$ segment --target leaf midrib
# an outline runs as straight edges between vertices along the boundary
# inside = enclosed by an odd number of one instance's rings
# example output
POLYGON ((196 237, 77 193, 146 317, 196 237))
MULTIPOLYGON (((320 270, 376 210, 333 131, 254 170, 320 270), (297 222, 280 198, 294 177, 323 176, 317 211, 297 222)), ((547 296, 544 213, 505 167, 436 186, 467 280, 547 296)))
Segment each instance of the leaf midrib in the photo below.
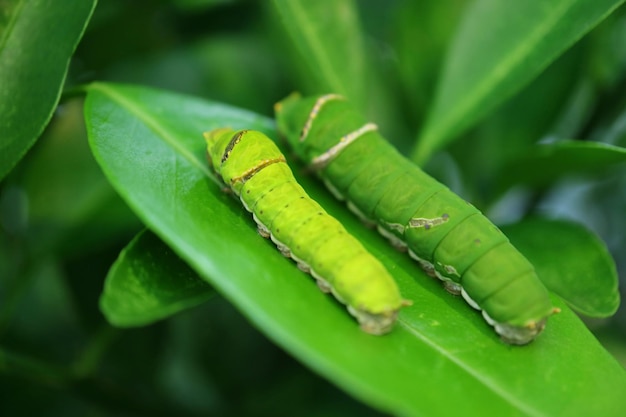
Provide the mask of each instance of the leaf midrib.
POLYGON ((501 388, 498 382, 486 377, 482 374, 465 363, 460 359, 455 356, 448 350, 423 335, 407 321, 402 319, 398 319, 398 324, 405 328, 410 333, 449 360, 461 369, 473 377, 497 395, 518 409, 532 416, 545 416, 542 412, 519 400, 513 395, 507 391, 501 388))

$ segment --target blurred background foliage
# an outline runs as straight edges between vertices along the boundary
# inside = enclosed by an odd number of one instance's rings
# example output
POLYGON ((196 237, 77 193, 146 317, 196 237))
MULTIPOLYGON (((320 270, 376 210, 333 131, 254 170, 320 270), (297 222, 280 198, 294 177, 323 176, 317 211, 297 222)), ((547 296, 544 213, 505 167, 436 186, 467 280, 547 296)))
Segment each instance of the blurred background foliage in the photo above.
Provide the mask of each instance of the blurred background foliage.
MULTIPOLYGON (((168 320, 139 329, 119 330, 106 323, 97 306, 106 273, 120 251, 143 226, 108 184, 88 149, 82 112, 82 98, 68 95, 62 100, 43 136, 0 186, 0 409, 4 415, 324 415, 378 415, 300 365, 249 325, 243 317, 219 296, 168 320)), ((497 181, 513 157, 531 143, 570 139, 593 140, 626 147, 626 9, 622 6, 547 68, 534 81, 468 131, 463 138, 430 160, 425 169, 503 224, 530 214, 569 218, 585 224, 602 238, 615 258, 621 279, 626 276, 626 173, 624 165, 605 170, 601 176, 569 176, 544 189, 503 188, 497 181)), ((101 0, 73 57, 64 90, 95 80, 143 84, 220 101, 273 117, 273 104, 294 90, 305 90, 312 80, 269 2, 246 0, 101 0)), ((357 5, 371 67, 383 84, 374 89, 383 102, 395 105, 369 108, 394 144, 408 153, 426 117, 447 48, 468 2, 461 0, 427 1, 361 1, 357 5)), ((603 344, 622 364, 626 364, 626 313, 623 306, 613 318, 586 321, 603 344)))

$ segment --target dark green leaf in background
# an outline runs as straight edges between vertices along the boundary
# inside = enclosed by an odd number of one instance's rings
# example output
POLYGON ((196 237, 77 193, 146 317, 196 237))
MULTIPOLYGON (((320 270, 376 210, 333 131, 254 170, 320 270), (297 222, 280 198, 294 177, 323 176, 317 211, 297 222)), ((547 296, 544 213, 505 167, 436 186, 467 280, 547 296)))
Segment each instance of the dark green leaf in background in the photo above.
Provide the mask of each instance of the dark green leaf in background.
POLYGON ((296 53, 291 61, 295 71, 300 73, 301 84, 307 87, 300 92, 306 94, 337 93, 346 96, 364 112, 376 115, 376 119, 383 129, 393 130, 397 120, 393 103, 379 73, 373 54, 372 48, 366 41, 359 16, 358 3, 353 0, 319 0, 314 2, 303 0, 274 0, 272 12, 278 16, 277 23, 284 27, 285 44, 290 46, 296 53), (293 61, 299 64, 301 60, 303 65, 293 65, 293 61))
POLYGON ((273 137, 272 122, 237 109, 163 92, 108 84, 93 84, 89 89, 85 112, 91 146, 107 177, 126 201, 152 230, 275 342, 309 366, 366 403, 397 415, 453 415, 459 412, 459 403, 449 398, 462 398, 463 415, 589 415, 620 416, 625 407, 626 374, 564 303, 554 300, 564 312, 550 319, 547 329, 533 344, 523 347, 504 345, 479 315, 460 299, 447 295, 438 282, 426 277, 406 254, 397 253, 375 232, 364 228, 347 211, 309 178, 300 178, 303 185, 386 265, 398 283, 404 296, 415 303, 401 311, 398 326, 388 336, 376 337, 363 333, 341 305, 317 289, 316 284, 276 250, 272 243, 259 237, 249 214, 234 199, 222 193, 205 164, 202 131, 224 125, 262 129, 273 137))
POLYGON ((528 0, 516 2, 504 2, 497 0, 477 0, 468 9, 449 51, 436 94, 425 125, 420 134, 413 156, 418 163, 423 163, 437 150, 443 147, 530 81, 551 62, 621 4, 624 0, 528 0))
MULTIPOLYGON (((496 189, 503 166, 527 152, 529 147, 546 138, 564 138, 576 137, 581 125, 580 115, 574 120, 561 114, 571 101, 576 101, 577 87, 581 77, 580 63, 586 60, 583 47, 576 46, 564 54, 518 93, 506 101, 465 134, 446 148, 460 165, 463 175, 464 184, 469 190, 466 197, 479 204, 484 209, 497 198, 496 189), (567 124, 565 132, 554 132, 561 121, 567 124), (566 132, 573 136, 561 136, 566 132)), ((585 102, 582 107, 589 106, 594 103, 585 102)), ((428 168, 434 165, 429 162, 428 168)))
POLYGON ((120 255, 107 276, 103 293, 100 301, 101 309, 110 323, 122 327, 128 327, 145 325, 170 316, 175 313, 195 306, 211 298, 215 293, 209 285, 204 281, 150 231, 144 230, 133 239, 120 255))
POLYGON ((394 12, 395 23, 392 28, 393 32, 393 45, 397 55, 398 74, 402 82, 400 94, 406 95, 406 100, 410 103, 407 116, 415 124, 412 126, 415 130, 423 120, 432 101, 435 88, 440 72, 446 48, 449 43, 468 2, 464 0, 441 0, 439 1, 408 1, 398 2, 394 12))
POLYGON ((72 54, 85 29, 97 0, 65 0, 62 6, 46 0, 21 1, 17 0, 4 0, 0 6, 0 180, 9 172, 35 142, 48 122, 59 99, 72 54))
POLYGON ((365 103, 368 91, 363 89, 368 75, 366 56, 355 3, 353 0, 324 0, 313 2, 302 0, 273 0, 273 4, 302 59, 306 62, 312 76, 317 82, 317 93, 332 92, 345 95, 358 103, 365 103))
POLYGON ((28 240, 34 253, 44 253, 51 250, 57 253, 75 254, 103 246, 119 237, 134 234, 141 226, 137 219, 115 192, 103 174, 90 151, 86 135, 83 112, 84 99, 71 99, 60 106, 43 136, 16 171, 15 186, 22 191, 26 200, 25 217, 28 224, 28 240))
POLYGON ((561 141, 549 144, 539 144, 529 148, 525 154, 518 155, 515 159, 504 163, 498 178, 498 190, 502 191, 516 184, 524 184, 540 188, 554 183, 568 175, 579 175, 597 173, 605 170, 612 166, 626 163, 626 148, 596 142, 570 141, 561 141))

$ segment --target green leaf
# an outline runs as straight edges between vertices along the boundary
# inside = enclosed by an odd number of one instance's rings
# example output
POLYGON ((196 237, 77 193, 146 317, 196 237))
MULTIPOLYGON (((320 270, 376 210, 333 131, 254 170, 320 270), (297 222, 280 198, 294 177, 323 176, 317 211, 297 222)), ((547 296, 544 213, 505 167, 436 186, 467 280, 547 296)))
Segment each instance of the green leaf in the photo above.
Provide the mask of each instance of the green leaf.
POLYGON ((101 311, 112 324, 121 327, 142 326, 167 317, 178 312, 201 304, 215 295, 214 290, 204 281, 166 245, 150 231, 144 230, 136 236, 122 252, 108 273, 100 302, 101 311))
POLYGON ((502 191, 515 184, 521 183, 537 187, 543 187, 551 184, 569 174, 586 174, 603 171, 612 165, 626 163, 626 149, 616 146, 597 142, 577 141, 568 140, 547 144, 539 144, 529 148, 525 154, 517 155, 515 159, 508 161, 501 169, 501 173, 497 177, 499 181, 498 190, 502 191))
POLYGON ((4 177, 17 163, 34 143, 49 120, 59 99, 71 56, 83 33, 96 3, 96 0, 67 0, 61 5, 55 6, 44 0, 23 1, 8 0, 2 2, 0 13, 0 87, 0 168, 0 180, 4 177))
POLYGON ((504 2, 497 0, 478 0, 469 7, 449 52, 438 87, 435 100, 412 157, 419 163, 426 161, 432 153, 454 140, 457 135, 471 126, 535 77, 549 64, 621 4, 624 0, 529 0, 518 2, 504 2))
POLYGON ((272 4, 280 17, 285 29, 308 68, 308 75, 314 79, 317 93, 335 92, 351 98, 354 102, 365 104, 368 92, 365 88, 368 73, 366 56, 355 2, 351 0, 323 0, 314 2, 301 0, 274 0, 272 4))
MULTIPOLYGON (((488 207, 498 196, 496 188, 501 175, 506 175, 507 164, 514 161, 542 138, 547 137, 562 137, 563 132, 554 132, 555 125, 576 92, 580 76, 574 69, 579 68, 587 57, 581 53, 582 48, 574 48, 563 55, 517 94, 508 100, 491 113, 474 128, 445 150, 451 153, 461 166, 464 184, 474 191, 466 194, 469 198, 478 195, 483 207, 488 207)), ((579 115, 579 119, 567 121, 567 128, 577 132, 581 123, 588 119, 579 115)), ((428 168, 434 163, 429 162, 428 168)), ((588 103, 589 108, 593 103, 588 103)))
POLYGON ((382 130, 393 133, 394 143, 401 144, 403 139, 407 136, 403 129, 403 120, 389 91, 396 86, 383 78, 384 58, 377 60, 376 49, 371 47, 366 41, 359 16, 359 10, 354 0, 320 0, 316 1, 294 0, 273 0, 272 11, 278 26, 284 28, 285 39, 281 53, 288 55, 291 50, 295 52, 285 64, 293 67, 291 72, 297 74, 298 90, 305 94, 337 93, 348 97, 365 114, 375 115, 376 121, 382 130))
POLYGON ((618 277, 615 263, 603 242, 591 232, 579 224, 568 221, 535 218, 525 220, 515 224, 501 227, 513 243, 535 266, 541 279, 549 289, 564 299, 572 308, 590 317, 608 317, 616 312, 620 302, 620 295, 618 289, 618 277))
POLYGON ((94 84, 89 88, 85 112, 92 149, 110 181, 143 221, 218 291, 231 301, 262 332, 303 362, 367 404, 397 415, 458 415, 460 404, 449 398, 463 398, 463 415, 621 415, 625 406, 626 373, 562 301, 553 300, 564 312, 551 318, 545 332, 531 345, 520 347, 503 344, 478 313, 472 310, 461 298, 448 295, 438 282, 426 276, 406 254, 397 252, 374 231, 365 228, 311 178, 299 178, 303 185, 329 212, 337 217, 367 248, 385 264, 398 283, 403 295, 415 303, 400 312, 398 325, 389 335, 378 337, 363 333, 342 305, 318 290, 314 281, 278 252, 272 243, 259 237, 253 220, 235 199, 223 194, 205 165, 202 131, 221 126, 261 129, 275 137, 271 121, 227 106, 154 90, 107 84, 94 84))

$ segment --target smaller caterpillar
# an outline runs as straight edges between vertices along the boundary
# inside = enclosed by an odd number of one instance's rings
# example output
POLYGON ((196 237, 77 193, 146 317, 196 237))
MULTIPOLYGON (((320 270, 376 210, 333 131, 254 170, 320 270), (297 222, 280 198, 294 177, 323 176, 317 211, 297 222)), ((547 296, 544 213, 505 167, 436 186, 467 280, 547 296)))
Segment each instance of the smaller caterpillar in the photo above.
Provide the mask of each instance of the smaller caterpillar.
POLYGON ((411 303, 401 297, 396 283, 382 264, 362 246, 360 242, 346 231, 339 221, 329 215, 318 203, 311 199, 296 181, 281 152, 271 140, 261 132, 248 130, 235 131, 229 128, 222 128, 204 133, 209 157, 212 167, 234 194, 239 197, 244 207, 253 214, 260 235, 273 241, 284 256, 292 258, 301 270, 312 275, 322 291, 332 293, 358 321, 362 330, 377 335, 389 332, 395 323, 399 308, 411 303))

